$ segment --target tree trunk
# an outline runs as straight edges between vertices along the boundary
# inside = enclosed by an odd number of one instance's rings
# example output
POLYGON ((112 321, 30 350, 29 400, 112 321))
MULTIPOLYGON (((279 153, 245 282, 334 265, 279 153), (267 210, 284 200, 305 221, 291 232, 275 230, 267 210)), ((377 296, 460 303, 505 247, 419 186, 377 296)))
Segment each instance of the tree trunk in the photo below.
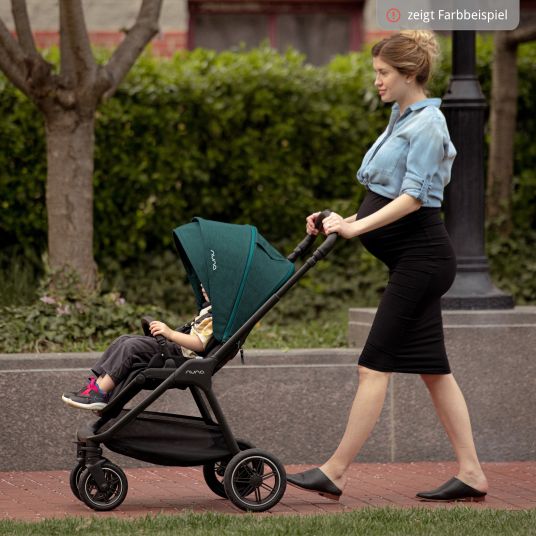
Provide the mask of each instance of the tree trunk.
POLYGON ((487 182, 487 212, 488 218, 497 220, 503 232, 508 233, 511 223, 511 207, 513 166, 513 153, 516 124, 518 88, 517 61, 517 45, 510 43, 507 39, 507 32, 497 31, 494 36, 495 48, 492 79, 491 114, 491 135, 487 182))
POLYGON ((97 268, 93 256, 93 169, 94 147, 94 111, 82 115, 74 109, 57 111, 53 114, 44 114, 47 134, 47 183, 46 196, 48 219, 48 228, 49 262, 52 270, 73 269, 78 273, 82 287, 88 290, 94 289, 96 285, 97 268))

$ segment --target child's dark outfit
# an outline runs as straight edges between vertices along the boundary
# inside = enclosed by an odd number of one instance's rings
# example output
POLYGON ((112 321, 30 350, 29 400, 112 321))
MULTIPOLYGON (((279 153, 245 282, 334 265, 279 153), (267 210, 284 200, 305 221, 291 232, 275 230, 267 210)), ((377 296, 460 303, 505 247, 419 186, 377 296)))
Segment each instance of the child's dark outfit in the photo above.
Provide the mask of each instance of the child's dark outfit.
MULTIPOLYGON (((116 339, 103 354, 97 363, 91 369, 97 377, 108 374, 116 385, 126 377, 132 368, 133 363, 143 361, 148 363, 152 356, 162 350, 154 337, 141 335, 123 335, 116 339)), ((214 331, 210 306, 201 310, 199 315, 192 321, 190 333, 198 336, 205 349, 214 331)), ((189 349, 178 345, 166 340, 166 356, 189 359, 198 357, 196 353, 189 349)))
MULTIPOLYGON (((163 350, 153 336, 137 335, 123 335, 116 339, 106 350, 91 370, 98 377, 109 374, 116 386, 127 377, 135 363, 148 363, 153 356, 163 350)), ((89 383, 79 392, 64 394, 62 398, 64 402, 73 407, 88 409, 101 410, 106 406, 109 394, 102 392, 96 382, 96 378, 89 378, 89 383)), ((202 341, 204 350, 213 335, 213 322, 211 310, 211 305, 201 310, 192 322, 189 334, 195 334, 202 341)), ((166 341, 165 353, 170 357, 180 360, 199 358, 197 354, 189 348, 183 347, 173 342, 166 341)))

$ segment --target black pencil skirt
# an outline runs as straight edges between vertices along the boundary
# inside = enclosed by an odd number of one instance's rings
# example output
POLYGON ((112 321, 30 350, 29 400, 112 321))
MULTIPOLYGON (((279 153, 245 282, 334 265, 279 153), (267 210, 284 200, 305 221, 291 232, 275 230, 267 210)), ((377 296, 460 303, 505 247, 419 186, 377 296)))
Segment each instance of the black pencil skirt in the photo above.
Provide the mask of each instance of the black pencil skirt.
MULTIPOLYGON (((456 271, 456 260, 450 239, 440 215, 440 208, 422 208, 386 226, 364 234, 360 237, 365 249, 386 264, 389 270, 389 281, 382 297, 368 337, 359 360, 359 365, 379 371, 424 374, 450 374, 450 368, 445 348, 440 298, 451 287, 456 271)), ((369 191, 359 209, 357 219, 373 214, 392 200, 369 191)))

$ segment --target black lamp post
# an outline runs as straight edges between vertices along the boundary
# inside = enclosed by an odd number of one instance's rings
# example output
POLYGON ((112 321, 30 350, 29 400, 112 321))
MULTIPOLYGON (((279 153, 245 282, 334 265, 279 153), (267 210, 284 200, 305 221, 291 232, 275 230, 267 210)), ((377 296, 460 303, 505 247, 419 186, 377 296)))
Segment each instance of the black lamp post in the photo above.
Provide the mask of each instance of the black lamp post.
POLYGON ((508 309, 514 306, 513 298, 496 288, 491 281, 488 262, 485 251, 484 236, 485 203, 484 196, 484 129, 486 105, 476 73, 475 31, 453 31, 453 60, 452 75, 447 92, 443 99, 442 109, 446 117, 452 141, 458 153, 453 166, 451 183, 445 191, 445 221, 455 249, 458 261, 456 278, 451 288, 443 298, 442 304, 445 309, 508 309))

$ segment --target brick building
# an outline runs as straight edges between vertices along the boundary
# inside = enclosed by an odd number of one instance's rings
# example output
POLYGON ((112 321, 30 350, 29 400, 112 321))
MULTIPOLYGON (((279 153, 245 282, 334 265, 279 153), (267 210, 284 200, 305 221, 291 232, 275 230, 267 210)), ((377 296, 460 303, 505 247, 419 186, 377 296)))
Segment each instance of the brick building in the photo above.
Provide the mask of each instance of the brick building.
MULTIPOLYGON (((161 31, 152 42, 153 51, 158 54, 168 55, 177 50, 202 46, 219 50, 244 43, 248 46, 253 46, 266 41, 281 51, 290 45, 307 54, 310 61, 317 63, 327 62, 333 54, 359 49, 363 42, 377 37, 374 0, 226 0, 216 2, 206 0, 164 0, 161 19, 161 31)), ((98 45, 113 46, 123 38, 122 30, 132 26, 142 0, 83 0, 86 21, 92 42, 98 45)), ((27 0, 28 11, 38 46, 45 47, 58 43, 58 0, 27 0)), ((0 0, 0 17, 10 29, 14 28, 11 13, 11 0, 0 0)))

